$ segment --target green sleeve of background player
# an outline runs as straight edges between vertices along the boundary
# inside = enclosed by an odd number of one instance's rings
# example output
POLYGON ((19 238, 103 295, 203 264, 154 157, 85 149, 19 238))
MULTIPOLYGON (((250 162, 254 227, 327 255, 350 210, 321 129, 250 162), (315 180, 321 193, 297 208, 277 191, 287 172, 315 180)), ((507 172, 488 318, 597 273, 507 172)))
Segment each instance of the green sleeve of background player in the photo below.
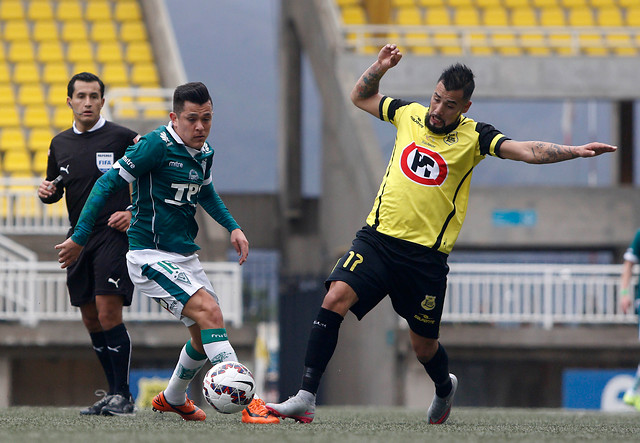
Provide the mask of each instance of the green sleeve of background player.
POLYGON ((117 169, 112 168, 104 174, 96 181, 88 198, 82 210, 78 221, 74 229, 74 232, 71 238, 74 242, 82 246, 85 246, 92 231, 97 217, 101 211, 110 195, 115 191, 128 184, 119 174, 117 169))

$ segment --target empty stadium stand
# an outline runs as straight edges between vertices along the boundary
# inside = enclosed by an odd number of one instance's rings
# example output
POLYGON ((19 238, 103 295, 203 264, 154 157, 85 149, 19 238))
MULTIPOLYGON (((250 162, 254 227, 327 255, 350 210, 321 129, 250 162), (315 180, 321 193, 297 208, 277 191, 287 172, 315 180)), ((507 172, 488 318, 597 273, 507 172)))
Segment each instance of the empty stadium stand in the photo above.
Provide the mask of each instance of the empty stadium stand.
POLYGON ((387 41, 397 42, 403 51, 420 55, 451 55, 468 54, 480 56, 526 56, 636 56, 640 51, 640 3, 636 0, 335 0, 340 20, 345 27, 345 47, 359 53, 370 53, 387 41), (390 2, 389 14, 381 19, 378 11, 381 1, 390 2))
POLYGON ((107 89, 118 87, 161 87, 160 81, 140 2, 136 0, 1 0, 0 5, 0 170, 5 178, 13 174, 42 176, 46 167, 46 153, 50 139, 54 134, 71 125, 72 116, 65 104, 67 83, 71 74, 84 70, 95 72, 104 80, 107 89))

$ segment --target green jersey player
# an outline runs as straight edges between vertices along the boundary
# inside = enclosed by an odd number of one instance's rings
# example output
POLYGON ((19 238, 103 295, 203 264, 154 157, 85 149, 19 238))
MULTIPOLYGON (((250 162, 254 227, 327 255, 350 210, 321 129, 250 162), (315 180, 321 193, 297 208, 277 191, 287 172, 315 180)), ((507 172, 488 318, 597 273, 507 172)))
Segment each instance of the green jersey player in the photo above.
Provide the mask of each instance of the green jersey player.
MULTIPOLYGON (((64 269, 75 261, 93 228, 96 217, 110 194, 130 184, 132 188, 132 219, 128 230, 129 248, 127 264, 131 279, 141 294, 152 298, 184 323, 189 330, 191 338, 182 349, 177 365, 166 389, 153 399, 153 408, 159 412, 177 412, 183 419, 201 421, 207 417, 186 395, 187 387, 208 359, 213 365, 223 361, 237 361, 237 356, 228 339, 217 297, 200 264, 196 252, 199 248, 195 242, 198 229, 195 219, 196 207, 199 203, 210 216, 230 232, 230 239, 239 256, 239 263, 244 264, 250 248, 246 237, 214 189, 211 170, 214 152, 206 140, 212 125, 213 105, 206 86, 198 82, 179 86, 175 89, 170 122, 143 137, 96 182, 89 196, 71 237, 56 247, 59 251, 59 261, 64 269)), ((243 412, 241 421, 251 423, 278 423, 279 419, 267 411, 262 400, 257 397, 243 412)))

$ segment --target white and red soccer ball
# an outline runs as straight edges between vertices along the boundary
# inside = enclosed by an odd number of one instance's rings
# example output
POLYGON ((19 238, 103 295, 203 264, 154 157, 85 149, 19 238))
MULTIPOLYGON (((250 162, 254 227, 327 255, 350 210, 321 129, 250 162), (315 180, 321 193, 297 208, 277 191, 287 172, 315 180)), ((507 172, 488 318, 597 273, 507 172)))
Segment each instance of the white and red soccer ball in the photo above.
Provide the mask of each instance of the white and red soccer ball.
POLYGON ((203 393, 206 400, 216 411, 227 414, 237 413, 244 409, 253 400, 256 388, 253 376, 249 369, 240 363, 231 361, 226 361, 215 365, 207 372, 203 380, 203 393))

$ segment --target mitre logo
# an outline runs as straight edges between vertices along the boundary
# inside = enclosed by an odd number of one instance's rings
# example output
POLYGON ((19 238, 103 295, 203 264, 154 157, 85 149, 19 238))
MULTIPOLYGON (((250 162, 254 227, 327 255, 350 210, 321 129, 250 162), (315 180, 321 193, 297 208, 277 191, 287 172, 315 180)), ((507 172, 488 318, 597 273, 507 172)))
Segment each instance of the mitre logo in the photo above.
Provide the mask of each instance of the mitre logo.
POLYGON ((400 167, 405 176, 412 181, 421 185, 428 186, 439 186, 443 184, 447 177, 448 173, 448 168, 446 162, 440 154, 425 147, 419 146, 413 142, 405 147, 400 158, 400 167))

